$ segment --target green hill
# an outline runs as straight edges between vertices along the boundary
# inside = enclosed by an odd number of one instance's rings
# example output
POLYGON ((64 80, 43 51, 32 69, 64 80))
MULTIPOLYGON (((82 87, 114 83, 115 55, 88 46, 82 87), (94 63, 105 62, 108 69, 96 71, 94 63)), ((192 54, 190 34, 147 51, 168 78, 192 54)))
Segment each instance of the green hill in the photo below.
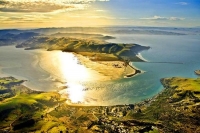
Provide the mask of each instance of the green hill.
POLYGON ((64 37, 60 38, 48 37, 34 37, 16 46, 18 48, 26 48, 27 50, 34 49, 39 49, 56 50, 61 50, 65 52, 78 52, 76 53, 85 52, 90 52, 101 53, 112 54, 117 57, 116 58, 120 59, 122 58, 126 58, 133 61, 143 61, 138 57, 136 56, 139 52, 144 50, 148 50, 150 47, 145 46, 141 46, 137 44, 125 44, 109 43, 104 41, 96 40, 84 39, 68 38, 64 37))
POLYGON ((0 102, 0 132, 13 132, 17 133, 24 132, 53 132, 57 133, 64 132, 90 133, 95 132, 145 132, 149 133, 168 132, 175 132, 179 133, 186 132, 199 132, 200 130, 199 124, 200 114, 200 78, 195 79, 185 78, 168 78, 160 79, 165 88, 162 93, 159 94, 153 98, 136 104, 108 106, 82 106, 78 104, 72 105, 66 104, 66 99, 61 98, 59 93, 55 92, 40 92, 32 90, 22 85, 23 80, 18 80, 12 77, 8 77, 6 78, 0 78, 0 86, 1 90, 9 90, 6 92, 1 92, 0 96, 6 93, 13 93, 8 97, 4 97, 0 102))
POLYGON ((175 77, 171 78, 165 78, 160 80, 165 88, 164 91, 154 98, 149 101, 144 102, 144 104, 140 104, 139 111, 132 114, 129 114, 130 117, 138 120, 159 123, 160 127, 158 126, 162 131, 167 132, 200 132, 200 127, 199 129, 200 121, 199 123, 200 117, 200 78, 195 79, 189 78, 181 78, 175 77))

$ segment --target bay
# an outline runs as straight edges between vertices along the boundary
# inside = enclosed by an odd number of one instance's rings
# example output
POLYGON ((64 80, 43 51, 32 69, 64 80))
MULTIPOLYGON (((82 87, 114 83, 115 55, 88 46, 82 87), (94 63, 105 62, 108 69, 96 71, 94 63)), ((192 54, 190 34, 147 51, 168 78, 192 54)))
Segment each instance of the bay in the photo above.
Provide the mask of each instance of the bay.
POLYGON ((0 67, 1 69, 0 76, 12 76, 19 79, 27 80, 24 84, 32 89, 37 90, 44 91, 53 90, 54 87, 56 87, 56 84, 50 80, 49 80, 51 75, 40 67, 39 62, 39 57, 38 59, 39 53, 43 50, 34 50, 29 51, 22 49, 15 48, 15 46, 4 46, 0 47, 0 67))
POLYGON ((200 69, 200 40, 198 35, 171 36, 169 35, 128 35, 115 35, 116 39, 109 41, 120 43, 137 43, 141 45, 151 46, 151 49, 147 51, 143 51, 141 54, 148 62, 132 62, 133 66, 140 69, 144 71, 145 73, 139 75, 129 79, 122 79, 115 82, 127 85, 122 87, 127 92, 120 91, 118 99, 126 99, 127 103, 138 102, 145 99, 150 98, 155 95, 162 91, 163 87, 160 82, 160 78, 173 77, 178 77, 195 78, 199 77, 194 72, 194 70, 200 69))
MULTIPOLYGON (((109 40, 110 42, 123 43, 136 43, 142 45, 150 46, 152 48, 147 51, 143 51, 140 55, 148 61, 146 62, 132 62, 133 66, 145 72, 135 76, 131 78, 127 78, 118 80, 103 82, 99 82, 81 83, 84 87, 89 89, 85 93, 85 102, 90 105, 107 105, 126 104, 139 102, 145 99, 151 98, 163 90, 163 87, 160 81, 161 78, 170 77, 177 77, 196 78, 200 77, 194 73, 194 70, 200 69, 200 39, 199 35, 184 35, 180 36, 164 35, 141 35, 133 34, 135 35, 125 34, 121 35, 115 34, 116 39, 109 40)), ((5 47, 0 47, 0 76, 13 76, 20 79, 26 79, 27 81, 25 84, 29 87, 36 90, 50 91, 58 89, 59 86, 64 85, 63 83, 55 81, 55 77, 53 77, 53 73, 56 73, 59 80, 63 81, 55 69, 51 69, 51 61, 55 60, 55 58, 48 58, 50 57, 54 57, 53 53, 59 53, 53 51, 49 52, 42 50, 34 50, 28 51, 21 49, 17 49, 13 46, 9 46, 5 47), (47 57, 49 64, 44 64, 44 61, 42 66, 47 65, 49 70, 53 70, 50 72, 43 67, 41 67, 41 61, 40 57, 41 53, 52 56, 47 57)))

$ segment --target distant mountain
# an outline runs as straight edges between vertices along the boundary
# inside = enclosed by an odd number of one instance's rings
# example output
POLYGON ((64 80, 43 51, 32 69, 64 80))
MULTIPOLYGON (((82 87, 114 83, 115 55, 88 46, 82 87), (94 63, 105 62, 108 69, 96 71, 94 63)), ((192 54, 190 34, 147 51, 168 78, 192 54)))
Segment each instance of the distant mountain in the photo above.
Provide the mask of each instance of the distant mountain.
POLYGON ((54 34, 52 34, 48 36, 55 37, 68 37, 73 38, 88 39, 95 39, 102 40, 115 39, 115 37, 109 36, 105 36, 101 34, 94 34, 80 33, 63 33, 59 32, 54 34))
POLYGON ((112 31, 117 33, 120 34, 141 34, 156 35, 187 35, 184 33, 180 33, 172 31, 168 31, 154 30, 140 30, 136 29, 138 30, 132 29, 128 30, 122 29, 123 30, 112 31))
POLYGON ((30 38, 35 36, 39 36, 40 35, 39 33, 31 32, 24 32, 15 34, 12 32, 20 32, 17 30, 12 30, 9 32, 10 31, 5 31, 4 35, 2 32, 0 35, 0 46, 12 45, 16 45, 23 42, 24 41, 30 38))
POLYGON ((49 34, 54 34, 59 32, 66 33, 91 33, 95 34, 99 33, 114 34, 143 34, 160 35, 186 35, 186 33, 182 33, 182 31, 176 30, 175 32, 174 28, 158 27, 69 27, 65 28, 44 28, 29 30, 31 31, 44 34, 51 35, 49 34))
POLYGON ((0 30, 0 36, 8 33, 14 34, 18 34, 25 31, 21 30, 15 29, 3 29, 5 30, 0 30))
POLYGON ((76 33, 78 36, 78 32, 80 34, 139 34, 158 35, 183 35, 198 34, 198 36, 200 32, 198 28, 200 27, 189 28, 179 27, 135 27, 128 26, 126 27, 60 27, 44 28, 32 29, 26 30, 8 29, 0 30, 0 36, 7 33, 16 34, 22 33, 25 32, 31 32, 43 34, 47 36, 49 35, 61 33, 76 33))

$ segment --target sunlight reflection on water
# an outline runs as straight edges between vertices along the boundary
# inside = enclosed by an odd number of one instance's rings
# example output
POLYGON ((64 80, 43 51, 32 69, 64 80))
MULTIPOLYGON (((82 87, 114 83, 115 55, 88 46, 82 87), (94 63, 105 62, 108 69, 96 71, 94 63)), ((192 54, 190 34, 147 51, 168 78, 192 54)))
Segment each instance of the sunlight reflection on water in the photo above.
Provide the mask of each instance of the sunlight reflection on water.
POLYGON ((84 86, 80 85, 82 84, 68 83, 67 85, 67 89, 62 90, 59 92, 63 95, 65 95, 70 99, 70 103, 77 103, 81 102, 81 103, 85 101, 85 95, 84 86))
POLYGON ((57 59, 58 69, 60 69, 63 77, 67 82, 81 82, 86 81, 91 78, 90 73, 85 66, 81 65, 78 60, 73 54, 69 53, 67 53, 59 52, 57 56, 57 59))
POLYGON ((68 53, 58 52, 57 55, 57 57, 55 61, 57 64, 59 70, 61 71, 62 77, 63 78, 67 81, 66 86, 67 84, 67 89, 63 92, 68 94, 68 97, 72 103, 84 102, 84 96, 85 92, 83 91, 85 87, 79 83, 82 82, 89 80, 91 77, 89 70, 84 66, 80 64, 78 60, 72 53, 68 53))

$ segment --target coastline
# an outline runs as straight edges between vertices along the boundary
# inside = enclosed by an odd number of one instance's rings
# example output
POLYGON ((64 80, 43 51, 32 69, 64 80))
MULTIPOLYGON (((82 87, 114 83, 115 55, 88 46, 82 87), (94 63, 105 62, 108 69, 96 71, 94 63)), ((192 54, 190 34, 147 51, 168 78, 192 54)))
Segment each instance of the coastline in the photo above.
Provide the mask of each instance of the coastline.
MULTIPOLYGON (((130 78, 135 76, 140 73, 142 73, 142 71, 133 67, 129 61, 128 67, 131 67, 129 69, 131 70, 123 77, 127 78, 130 78)), ((127 67, 126 66, 126 68, 127 68, 127 67)))
MULTIPOLYGON (((84 75, 84 74, 88 74, 89 75, 85 75, 87 77, 81 81, 79 82, 97 81, 103 81, 107 80, 107 77, 100 73, 90 68, 86 68, 88 67, 80 63, 80 60, 75 58, 77 58, 77 57, 74 53, 68 52, 63 52, 59 50, 55 50, 57 51, 45 51, 41 52, 38 56, 39 62, 38 61, 38 66, 43 70, 50 74, 51 80, 54 81, 62 83, 70 82, 70 77, 74 80, 78 81, 78 83, 80 79, 81 78, 77 76, 85 76, 84 75), (77 59, 77 63, 76 61, 77 59)), ((87 58, 85 57, 80 58, 83 60, 87 60, 87 58)))
POLYGON ((96 71, 97 72, 105 76, 104 80, 114 80, 125 77, 132 77, 141 72, 141 71, 134 68, 130 63, 126 66, 125 67, 125 63, 122 61, 115 60, 103 61, 91 60, 87 57, 83 55, 75 53, 74 54, 78 59, 82 65, 86 66, 86 67, 96 71))
POLYGON ((199 79, 171 78, 160 79, 165 89, 163 91, 151 98, 134 104, 103 106, 85 106, 81 104, 67 104, 66 99, 56 92, 35 91, 22 85, 25 80, 20 80, 10 77, 0 78, 1 93, 5 94, 6 93, 11 95, 1 95, 1 99, 4 102, 0 102, 0 114, 6 114, 6 117, 0 115, 2 122, 0 122, 1 131, 19 132, 26 131, 46 131, 54 132, 54 129, 61 131, 68 131, 69 129, 74 132, 79 131, 83 132, 88 131, 92 132, 105 130, 114 132, 120 129, 130 132, 134 131, 135 132, 150 131, 174 132, 177 131, 194 131, 199 126, 198 122, 199 118, 198 111, 200 99, 199 92, 199 79), (185 87, 185 81, 191 82, 191 86, 185 87), (181 127, 186 124, 187 128, 181 127), (19 110, 23 110, 23 115, 19 110), (47 126, 52 123, 52 127, 47 126), (169 121, 173 121, 170 124, 169 121), (179 125, 176 125, 178 121, 179 125), (173 113, 173 116, 170 114, 173 113))
MULTIPOLYGON (((5 72, 7 72, 5 68, 7 67, 6 64, 1 64, 0 68, 2 69, 1 73, 0 73, 2 77, 6 77, 11 76, 15 77, 19 79, 24 79, 28 81, 22 84, 34 90, 45 91, 50 91, 59 89, 63 87, 63 86, 67 86, 68 82, 69 84, 71 83, 66 81, 68 80, 61 80, 60 77, 57 77, 58 74, 64 74, 61 70, 61 72, 53 72, 54 68, 59 70, 58 66, 59 66, 57 62, 53 68, 48 65, 51 65, 55 63, 52 60, 54 60, 55 54, 51 54, 56 52, 57 51, 35 50, 31 51, 27 51, 22 49, 17 49, 13 46, 8 47, 10 48, 6 48, 6 50, 2 49, 0 49, 6 51, 11 51, 12 52, 11 57, 7 58, 6 57, 6 61, 12 62, 11 69, 12 70, 9 75, 5 72), (25 66, 25 68, 19 67, 19 72, 14 69, 12 69, 12 66, 20 66, 22 65, 18 63, 23 63, 23 66, 25 66), (13 58, 19 58, 20 56, 25 57, 21 61, 13 62, 12 61, 13 58), (44 66, 39 63, 41 63, 46 64, 49 69, 51 73, 42 67, 44 66), (27 60, 31 63, 28 63, 28 65, 25 61, 27 60), (46 57, 45 62, 43 62, 44 57, 46 57), (19 57, 18 56, 18 52, 19 54, 20 52, 19 57), (41 58, 41 55, 45 55, 43 56, 41 58), (30 71, 26 72, 28 70, 32 70, 30 71), (52 77, 52 74, 56 74, 54 75, 52 77), (13 55, 17 55, 15 56, 13 57, 13 55), (11 73, 14 72, 13 74, 11 73)), ((93 95, 93 89, 99 88, 99 86, 102 87, 96 95, 98 96, 98 93, 102 93, 101 95, 103 96, 103 92, 106 91, 106 90, 102 84, 113 81, 124 77, 123 72, 124 74, 123 62, 121 61, 93 61, 89 60, 87 56, 78 55, 84 57, 80 59, 85 59, 87 64, 88 59, 91 65, 97 69, 95 70, 94 68, 85 66, 82 64, 83 67, 88 67, 86 68, 91 76, 90 76, 88 80, 90 82, 77 82, 83 85, 84 87, 89 88, 92 86, 90 91, 84 92, 85 93, 93 95), (98 66, 100 66, 98 65, 104 66, 99 68, 103 71, 101 72, 100 73, 98 66), (119 65, 123 66, 121 68, 117 68, 121 66, 119 65), (94 83, 98 81, 98 84, 94 83), (114 65, 118 65, 119 66, 114 66, 114 65), (109 73, 106 72, 108 71, 109 73)), ((62 62, 67 63, 68 66, 70 64, 69 63, 64 56, 64 58, 62 58, 62 62)), ((70 71, 73 73, 72 75, 77 77, 80 73, 79 74, 78 69, 74 69, 77 70, 78 75, 74 74, 74 71, 70 71)), ((62 53, 63 54, 59 55, 61 57, 66 54, 66 52, 59 51, 58 53, 62 53)), ((62 70, 66 73, 65 67, 66 69, 65 64, 62 70)), ((110 55, 105 54, 106 57, 110 57, 110 55)), ((79 62, 81 66, 81 62, 79 59, 78 64, 79 62)), ((74 57, 76 58, 76 54, 74 57)), ((111 94, 112 90, 110 93, 111 94)))
MULTIPOLYGON (((144 68, 136 65, 130 62, 127 64, 128 68, 127 75, 125 75, 125 67, 122 75, 118 74, 118 70, 123 69, 120 65, 121 61, 94 61, 90 60, 89 67, 85 65, 79 59, 79 63, 85 66, 89 69, 99 74, 91 78, 93 82, 99 81, 114 80, 120 78, 131 78, 122 80, 127 81, 137 82, 138 86, 134 84, 130 84, 130 90, 125 86, 118 87, 123 91, 118 91, 115 86, 113 88, 108 87, 103 90, 111 90, 111 93, 115 93, 115 95, 111 96, 105 91, 104 95, 114 99, 115 104, 106 106, 85 106, 80 103, 70 105, 66 103, 66 99, 62 98, 57 91, 54 94, 46 90, 40 92, 36 89, 31 87, 26 88, 24 85, 28 81, 19 84, 14 81, 10 80, 8 86, 8 90, 17 95, 2 101, 0 105, 0 132, 69 132, 114 132, 122 131, 125 132, 182 132, 200 132, 200 89, 200 79, 195 70, 199 68, 198 63, 193 63, 199 61, 192 57, 198 57, 198 47, 195 46, 198 39, 188 39, 187 37, 175 38, 176 39, 165 37, 168 39, 163 38, 162 35, 148 38, 148 35, 142 35, 140 39, 135 33, 134 37, 124 38, 118 38, 123 41, 136 41, 139 43, 150 44, 154 49, 147 54, 153 56, 146 56, 149 60, 153 61, 157 58, 162 59, 166 57, 170 59, 174 59, 174 52, 176 52, 178 59, 188 57, 186 61, 191 63, 156 62, 148 62, 144 68), (124 101, 123 97, 132 99, 141 96, 136 94, 140 94, 144 96, 143 94, 134 92, 134 87, 139 91, 151 96, 147 99, 141 99, 141 101, 135 103, 131 102, 127 102, 127 104, 121 104, 118 100, 124 101), (173 76, 181 75, 185 77, 195 76, 195 79, 181 78, 166 78, 162 79, 159 77, 170 77, 173 72, 173 76), (151 84, 159 82, 160 78, 162 90, 158 88, 155 92, 156 87, 151 84), (182 49, 188 48, 189 52, 187 55, 187 50, 182 51, 182 49), (98 79, 98 75, 102 75, 102 79, 98 79), (171 52, 171 46, 176 50, 171 52), (193 45, 188 45, 192 42, 187 40, 192 40, 193 45), (194 47, 194 50, 190 49, 190 46, 194 47), (143 70, 147 71, 147 73, 143 74, 143 70), (154 92, 152 98, 150 92, 154 92), (162 42, 162 47, 160 47, 160 42, 162 42), (149 80, 151 82, 145 82, 145 80, 149 80), (188 56, 190 53, 194 56, 188 56), (97 67, 102 64, 102 67, 97 67), (169 52, 171 54, 164 54, 169 52), (32 89, 30 92, 28 88, 32 89), (195 66, 190 68, 189 66, 195 66), (171 63, 173 63, 171 68, 171 63), (119 95, 120 97, 116 99, 119 95)), ((48 80, 50 82, 62 84, 62 81, 47 75, 46 78, 42 78, 42 74, 34 84, 41 84, 44 80, 48 80)), ((93 91, 87 90, 88 88, 83 89, 84 92, 87 92, 94 97, 103 95, 98 90, 103 89, 96 87, 93 91)), ((0 61, 0 77, 7 74, 5 71, 4 63, 0 61)), ((39 67, 49 74, 48 72, 35 62, 35 67, 39 67)), ((52 60, 49 55, 49 64, 52 64, 52 60)), ((64 89, 68 87, 67 85, 65 86, 61 86, 60 89, 64 89)), ((0 88, 4 91, 4 83, 0 82, 3 87, 0 88)), ((57 69, 62 65, 56 64, 57 69)), ((110 54, 104 54, 109 58, 110 58, 110 54)), ((75 91, 75 95, 79 97, 77 91, 75 91)), ((63 61, 70 64, 66 59, 63 61)), ((61 74, 54 71, 54 74, 61 74)), ((33 80, 29 78, 28 82, 33 80)), ((87 56, 83 56, 83 58, 87 58, 87 56)), ((32 77, 35 72, 33 70, 32 77)), ((6 92, 4 96, 8 96, 6 92)), ((49 87, 44 86, 44 89, 49 87)), ((110 100, 105 98, 105 101, 110 100)), ((65 97, 69 96, 67 93, 65 97)), ((92 99, 86 98, 89 100, 94 100, 92 99)), ((75 75, 74 71, 71 72, 75 75)), ((126 81, 124 84, 128 84, 126 81)), ((13 54, 11 50, 11 55, 13 54)), ((87 65, 87 60, 85 62, 87 65)))

